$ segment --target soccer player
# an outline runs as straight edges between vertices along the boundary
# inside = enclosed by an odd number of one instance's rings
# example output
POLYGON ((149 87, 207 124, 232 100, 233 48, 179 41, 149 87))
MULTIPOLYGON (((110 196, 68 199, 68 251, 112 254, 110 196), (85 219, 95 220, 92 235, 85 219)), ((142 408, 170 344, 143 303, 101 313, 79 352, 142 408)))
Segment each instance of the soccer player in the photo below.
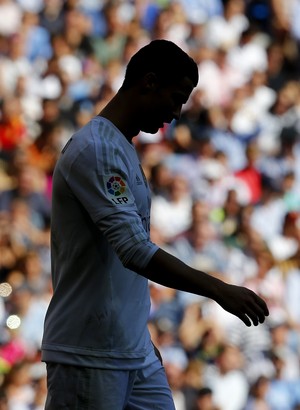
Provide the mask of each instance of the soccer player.
POLYGON ((62 151, 54 172, 51 229, 51 241, 53 296, 46 316, 41 359, 47 363, 48 392, 46 410, 75 409, 101 410, 148 409, 174 410, 173 400, 159 355, 151 341, 147 325, 150 303, 148 279, 166 286, 212 298, 226 310, 240 318, 248 326, 264 322, 268 309, 264 301, 247 288, 227 284, 203 272, 193 269, 161 249, 150 240, 150 191, 132 140, 140 131, 155 133, 164 124, 180 117, 182 105, 186 103, 193 89, 198 84, 198 71, 196 63, 174 43, 164 40, 154 40, 137 52, 128 63, 123 84, 116 94, 97 116, 72 136, 62 151))

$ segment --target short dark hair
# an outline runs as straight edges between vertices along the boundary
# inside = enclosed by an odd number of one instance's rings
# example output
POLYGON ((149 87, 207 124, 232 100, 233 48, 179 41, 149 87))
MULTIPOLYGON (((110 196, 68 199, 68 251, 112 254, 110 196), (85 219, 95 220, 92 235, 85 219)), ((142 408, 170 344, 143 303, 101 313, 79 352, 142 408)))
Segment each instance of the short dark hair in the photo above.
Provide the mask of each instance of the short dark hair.
POLYGON ((206 387, 202 387, 198 390, 197 395, 198 398, 201 398, 208 395, 212 395, 213 393, 212 389, 208 387, 204 386, 206 387))
POLYGON ((127 66, 124 81, 122 87, 124 88, 128 88, 133 85, 145 74, 149 72, 154 72, 160 82, 166 85, 179 80, 187 76, 193 83, 196 87, 199 78, 198 67, 194 60, 184 51, 181 48, 171 41, 162 39, 152 41, 148 44, 140 49, 137 53, 132 56, 127 66))

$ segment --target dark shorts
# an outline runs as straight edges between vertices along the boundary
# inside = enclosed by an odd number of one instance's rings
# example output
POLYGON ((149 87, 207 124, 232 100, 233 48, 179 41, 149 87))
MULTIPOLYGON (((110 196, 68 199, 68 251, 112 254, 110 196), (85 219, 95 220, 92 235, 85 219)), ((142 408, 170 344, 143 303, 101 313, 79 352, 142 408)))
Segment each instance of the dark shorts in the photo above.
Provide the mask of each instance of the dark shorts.
POLYGON ((111 370, 90 368, 52 363, 47 363, 47 380, 48 392, 45 410, 155 410, 175 410, 171 392, 168 384, 163 366, 158 366, 154 372, 149 372, 149 369, 133 370, 111 370))

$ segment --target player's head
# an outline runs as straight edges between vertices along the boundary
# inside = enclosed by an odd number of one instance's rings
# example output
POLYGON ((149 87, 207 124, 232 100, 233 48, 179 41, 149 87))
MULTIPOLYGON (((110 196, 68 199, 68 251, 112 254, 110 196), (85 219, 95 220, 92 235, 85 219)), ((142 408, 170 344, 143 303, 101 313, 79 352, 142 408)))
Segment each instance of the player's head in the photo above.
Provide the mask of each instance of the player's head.
POLYGON ((129 62, 126 70, 124 82, 121 88, 122 91, 134 90, 131 96, 132 100, 132 109, 135 113, 135 120, 138 129, 149 133, 156 133, 158 129, 163 127, 165 123, 169 123, 174 119, 178 120, 180 118, 182 107, 187 101, 193 89, 198 84, 198 69, 197 65, 192 58, 173 42, 165 40, 154 40, 142 48, 133 56, 129 62))
POLYGON ((160 39, 158 40, 154 40, 142 48, 135 54, 131 58, 127 66, 124 81, 122 87, 124 89, 129 88, 134 85, 146 74, 150 72, 154 73, 161 84, 166 85, 179 81, 185 77, 188 77, 192 82, 195 88, 198 82, 198 68, 195 62, 190 56, 174 43, 167 40, 160 39))

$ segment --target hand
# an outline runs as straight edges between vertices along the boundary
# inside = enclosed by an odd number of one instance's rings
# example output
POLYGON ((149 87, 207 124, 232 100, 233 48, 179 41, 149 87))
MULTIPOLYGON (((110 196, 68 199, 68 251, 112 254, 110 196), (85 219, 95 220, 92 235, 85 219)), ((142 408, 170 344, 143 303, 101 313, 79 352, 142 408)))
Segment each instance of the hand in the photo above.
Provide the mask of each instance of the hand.
POLYGON ((224 286, 220 289, 220 293, 216 300, 225 310, 233 314, 239 318, 244 322, 247 327, 251 326, 251 321, 256 327, 259 323, 263 323, 265 320, 265 316, 268 316, 269 314, 268 308, 264 300, 262 299, 252 291, 244 287, 232 285, 225 283, 223 283, 224 286))

